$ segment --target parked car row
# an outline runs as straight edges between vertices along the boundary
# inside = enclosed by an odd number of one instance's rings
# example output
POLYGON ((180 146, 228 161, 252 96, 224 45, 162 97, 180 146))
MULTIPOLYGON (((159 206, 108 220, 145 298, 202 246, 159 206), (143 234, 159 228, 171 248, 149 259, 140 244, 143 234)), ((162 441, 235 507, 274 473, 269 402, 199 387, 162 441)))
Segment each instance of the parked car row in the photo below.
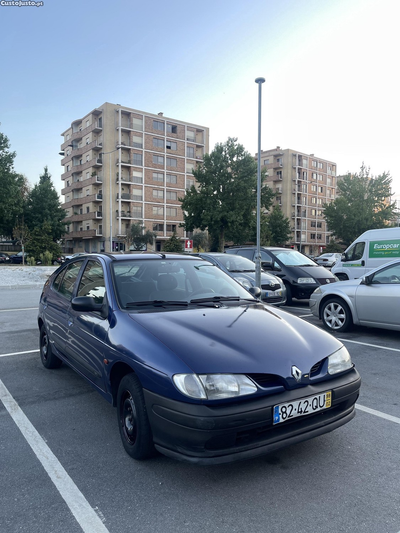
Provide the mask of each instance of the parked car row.
MULTIPOLYGON (((29 257, 27 253, 22 251, 15 254, 8 255, 4 253, 0 253, 0 263, 13 264, 18 264, 27 263, 28 257, 29 257), (22 260, 24 255, 24 261, 22 260)), ((63 263, 66 259, 64 255, 63 255, 53 257, 52 264, 55 265, 59 265, 63 263)), ((36 261, 36 264, 40 264, 40 261, 36 261)))

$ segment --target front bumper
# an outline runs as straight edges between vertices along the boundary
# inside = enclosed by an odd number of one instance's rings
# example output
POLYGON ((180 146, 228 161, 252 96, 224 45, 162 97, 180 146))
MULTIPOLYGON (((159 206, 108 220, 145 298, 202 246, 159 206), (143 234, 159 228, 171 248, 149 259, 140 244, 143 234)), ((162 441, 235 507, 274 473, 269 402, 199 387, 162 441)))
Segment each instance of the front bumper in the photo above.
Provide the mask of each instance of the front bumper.
POLYGON ((331 380, 277 394, 238 403, 215 406, 185 403, 163 397, 147 390, 144 390, 147 411, 153 434, 155 447, 162 453, 176 459, 199 464, 217 464, 253 458, 273 451, 326 433, 350 421, 356 415, 354 406, 359 394, 361 378, 354 368, 351 372, 331 380), (297 418, 274 426, 272 413, 274 405, 321 393, 332 389, 332 407, 317 413, 297 418))

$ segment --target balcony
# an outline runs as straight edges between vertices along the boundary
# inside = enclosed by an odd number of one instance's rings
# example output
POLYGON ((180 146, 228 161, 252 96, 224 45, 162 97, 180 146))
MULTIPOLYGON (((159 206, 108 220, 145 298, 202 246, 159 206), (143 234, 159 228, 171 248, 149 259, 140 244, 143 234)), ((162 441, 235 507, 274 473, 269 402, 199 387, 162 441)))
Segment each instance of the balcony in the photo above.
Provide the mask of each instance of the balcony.
POLYGON ((130 211, 126 211, 122 210, 121 211, 117 211, 117 218, 133 218, 133 217, 130 211))
POLYGON ((73 231, 65 234, 64 236, 65 240, 82 239, 88 239, 102 236, 102 232, 101 232, 97 229, 91 229, 89 230, 73 231))
POLYGON ((133 194, 125 193, 117 193, 117 200, 131 201, 135 201, 139 202, 143 201, 143 199, 142 195, 133 194))

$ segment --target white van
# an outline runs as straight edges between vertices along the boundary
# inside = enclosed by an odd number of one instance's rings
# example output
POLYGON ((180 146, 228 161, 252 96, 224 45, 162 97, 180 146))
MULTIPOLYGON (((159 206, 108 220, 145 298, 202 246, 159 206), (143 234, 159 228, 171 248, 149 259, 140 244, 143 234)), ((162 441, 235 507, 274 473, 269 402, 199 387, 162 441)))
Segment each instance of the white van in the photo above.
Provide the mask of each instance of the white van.
POLYGON ((369 271, 383 264, 400 257, 400 227, 389 228, 370 230, 366 231, 351 244, 346 250, 339 261, 337 261, 331 271, 334 274, 341 280, 353 279, 360 278, 369 271))

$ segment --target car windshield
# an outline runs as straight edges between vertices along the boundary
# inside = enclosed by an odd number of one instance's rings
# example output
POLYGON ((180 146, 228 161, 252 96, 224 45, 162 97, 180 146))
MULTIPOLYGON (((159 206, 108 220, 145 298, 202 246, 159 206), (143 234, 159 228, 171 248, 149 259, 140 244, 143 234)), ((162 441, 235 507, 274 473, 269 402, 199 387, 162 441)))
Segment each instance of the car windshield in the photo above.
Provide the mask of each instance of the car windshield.
POLYGON ((218 268, 208 262, 197 259, 180 259, 130 259, 116 261, 112 263, 113 274, 117 298, 121 307, 131 309, 136 306, 141 309, 146 302, 150 305, 160 303, 168 305, 176 305, 180 303, 193 304, 208 301, 216 302, 232 298, 236 300, 245 299, 252 299, 251 295, 238 283, 218 268))
POLYGON ((294 250, 288 250, 273 250, 274 255, 286 266, 317 266, 316 263, 311 260, 304 255, 294 250))
POLYGON ((223 265, 228 271, 233 272, 255 272, 255 266, 254 262, 244 257, 237 255, 226 254, 222 254, 215 257, 215 259, 223 265))

